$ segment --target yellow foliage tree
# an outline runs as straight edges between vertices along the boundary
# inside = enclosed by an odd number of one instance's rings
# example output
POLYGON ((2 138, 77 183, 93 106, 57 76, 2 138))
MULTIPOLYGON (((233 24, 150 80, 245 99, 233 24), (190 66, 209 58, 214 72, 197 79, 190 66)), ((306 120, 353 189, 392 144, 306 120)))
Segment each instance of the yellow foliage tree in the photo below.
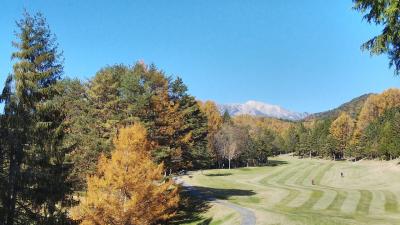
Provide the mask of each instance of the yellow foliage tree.
POLYGON ((207 119, 207 127, 208 133, 207 138, 208 144, 208 148, 211 152, 211 155, 215 158, 217 157, 216 148, 215 150, 214 141, 215 136, 219 130, 220 130, 223 123, 223 120, 221 114, 218 109, 217 105, 212 101, 201 102, 199 101, 198 103, 200 107, 200 110, 206 115, 207 119))
MULTIPOLYGON (((339 157, 343 157, 344 156, 344 152, 348 146, 350 140, 352 136, 352 134, 354 127, 354 120, 346 113, 342 113, 336 120, 332 122, 330 129, 330 133, 335 140, 337 141, 339 149, 338 155, 339 157)), ((336 158, 336 153, 335 156, 336 158)))
POLYGON ((140 125, 134 125, 132 127, 121 129, 119 135, 114 141, 115 150, 113 151, 110 160, 103 156, 99 159, 97 174, 87 178, 87 184, 88 188, 86 196, 82 198, 80 204, 72 210, 71 216, 74 220, 81 221, 81 225, 104 225, 113 224, 117 225, 152 224, 169 219, 174 213, 179 201, 178 188, 172 181, 162 182, 163 165, 156 166, 149 155, 151 147, 146 138, 146 129, 140 125))
POLYGON ((292 124, 292 122, 280 120, 281 119, 259 117, 247 115, 240 115, 233 118, 234 122, 238 125, 244 127, 248 127, 251 135, 255 135, 260 131, 268 129, 273 131, 280 135, 284 135, 289 129, 292 124))
POLYGON ((391 108, 400 106, 400 89, 389 89, 378 95, 372 95, 368 98, 363 107, 358 118, 357 124, 352 141, 352 144, 357 145, 360 139, 365 128, 374 120, 383 114, 386 110, 391 108))

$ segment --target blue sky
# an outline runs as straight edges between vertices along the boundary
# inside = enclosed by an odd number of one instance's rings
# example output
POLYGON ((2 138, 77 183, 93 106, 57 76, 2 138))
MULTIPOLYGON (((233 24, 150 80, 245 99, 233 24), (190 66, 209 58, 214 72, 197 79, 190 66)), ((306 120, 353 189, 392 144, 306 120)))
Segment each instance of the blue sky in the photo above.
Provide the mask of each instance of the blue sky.
POLYGON ((280 105, 294 111, 318 112, 332 108, 362 94, 372 92, 380 92, 390 87, 399 87, 400 77, 395 77, 389 68, 386 56, 370 57, 368 52, 361 52, 360 47, 361 43, 379 32, 380 28, 375 27, 363 22, 360 14, 352 10, 352 0, 327 1, 323 0, 281 0, 277 1, 253 0, 244 1, 238 0, 166 0, 121 1, 38 0, 32 1, 6 0, 2 1, 0 17, 0 82, 4 83, 5 76, 13 69, 10 57, 12 51, 11 42, 14 38, 15 21, 21 17, 24 8, 31 12, 40 11, 45 15, 52 30, 57 36, 61 48, 64 52, 66 76, 87 79, 91 77, 102 67, 119 63, 131 64, 138 60, 143 60, 147 63, 154 63, 168 74, 181 76, 189 87, 190 93, 202 100, 210 99, 222 103, 244 102, 251 99, 280 105))

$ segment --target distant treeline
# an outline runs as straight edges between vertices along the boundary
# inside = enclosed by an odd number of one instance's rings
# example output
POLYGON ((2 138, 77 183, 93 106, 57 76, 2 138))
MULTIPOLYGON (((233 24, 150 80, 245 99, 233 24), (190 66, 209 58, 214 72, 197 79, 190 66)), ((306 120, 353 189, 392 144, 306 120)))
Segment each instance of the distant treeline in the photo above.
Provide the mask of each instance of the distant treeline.
MULTIPOLYGON (((238 126, 247 128, 254 141, 260 138, 264 140, 268 139, 273 141, 268 141, 272 146, 265 145, 264 149, 271 149, 269 154, 286 153, 293 153, 298 156, 303 157, 319 157, 335 159, 349 159, 356 160, 364 158, 371 159, 378 158, 388 160, 396 158, 400 156, 400 89, 389 89, 380 94, 373 94, 368 96, 361 106, 354 107, 347 105, 343 110, 333 113, 329 116, 314 117, 309 120, 296 122, 285 121, 267 118, 259 118, 247 116, 241 116, 233 119, 238 126), (351 109, 348 113, 345 109, 351 109), (354 108, 359 108, 356 112, 354 108), (264 137, 267 133, 268 138, 264 137)), ((257 158, 257 155, 253 155, 249 158, 257 158)), ((361 101, 355 101, 354 104, 359 104, 361 101)))

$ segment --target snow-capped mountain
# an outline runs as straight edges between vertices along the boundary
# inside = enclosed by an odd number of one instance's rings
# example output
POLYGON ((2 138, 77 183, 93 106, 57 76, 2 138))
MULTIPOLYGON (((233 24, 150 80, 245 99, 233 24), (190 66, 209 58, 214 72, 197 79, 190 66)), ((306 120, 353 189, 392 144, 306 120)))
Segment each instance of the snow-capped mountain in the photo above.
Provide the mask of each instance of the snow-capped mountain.
POLYGON ((300 120, 308 116, 308 113, 303 113, 293 112, 285 109, 279 106, 251 100, 243 104, 223 104, 217 105, 221 113, 228 111, 230 115, 234 116, 239 115, 247 115, 269 117, 291 120, 300 120))

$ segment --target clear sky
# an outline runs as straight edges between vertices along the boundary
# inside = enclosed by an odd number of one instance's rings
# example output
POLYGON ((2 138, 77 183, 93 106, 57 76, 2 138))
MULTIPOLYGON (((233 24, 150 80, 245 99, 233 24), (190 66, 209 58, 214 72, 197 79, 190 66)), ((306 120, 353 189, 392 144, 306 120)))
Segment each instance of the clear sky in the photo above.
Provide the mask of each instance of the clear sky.
POLYGON ((64 52, 66 76, 84 79, 90 78, 102 67, 119 63, 131 64, 138 60, 143 60, 147 63, 154 63, 168 74, 181 76, 189 88, 191 94, 202 100, 210 99, 220 103, 235 103, 244 102, 251 99, 280 105, 294 111, 318 112, 332 108, 362 94, 372 92, 380 92, 389 87, 399 87, 400 77, 394 77, 393 71, 388 68, 387 56, 370 57, 369 53, 360 51, 361 43, 379 32, 380 28, 375 27, 363 22, 360 14, 352 10, 352 0, 282 0, 276 1, 256 0, 142 0, 85 1, 79 0, 2 0, 0 18, 0 82, 4 83, 5 76, 13 69, 10 57, 12 50, 11 41, 15 39, 12 32, 16 29, 15 21, 21 17, 24 8, 31 12, 40 11, 45 15, 52 30, 57 36, 61 48, 64 52))

